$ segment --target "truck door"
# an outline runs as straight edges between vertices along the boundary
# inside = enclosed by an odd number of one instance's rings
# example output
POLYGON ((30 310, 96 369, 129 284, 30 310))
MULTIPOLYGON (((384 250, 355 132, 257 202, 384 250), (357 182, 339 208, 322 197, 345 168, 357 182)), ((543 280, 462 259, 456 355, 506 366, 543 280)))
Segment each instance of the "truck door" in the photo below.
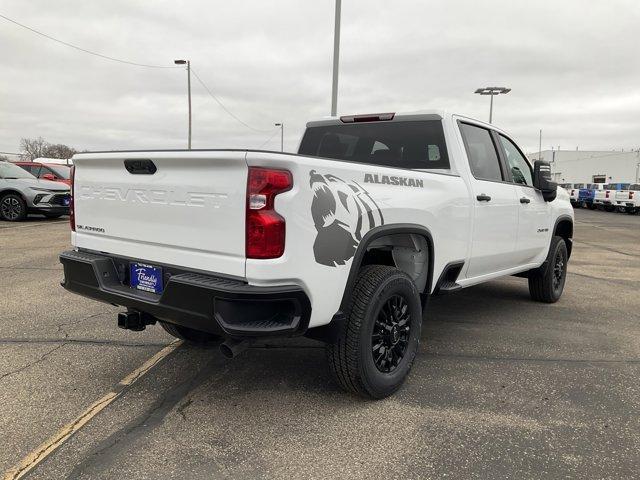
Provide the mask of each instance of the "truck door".
POLYGON ((514 184, 510 183, 499 158, 496 140, 489 129, 473 124, 459 122, 460 127, 471 171, 472 200, 474 204, 474 214, 471 253, 466 275, 470 278, 501 271, 517 265, 514 255, 516 244, 519 202, 514 184))
POLYGON ((519 265, 537 262, 542 253, 546 255, 551 233, 550 216, 550 206, 543 198, 541 192, 533 187, 533 169, 523 154, 513 141, 501 134, 497 134, 499 141, 504 162, 508 170, 508 174, 516 189, 519 204, 518 209, 518 224, 516 248, 516 258, 519 265))

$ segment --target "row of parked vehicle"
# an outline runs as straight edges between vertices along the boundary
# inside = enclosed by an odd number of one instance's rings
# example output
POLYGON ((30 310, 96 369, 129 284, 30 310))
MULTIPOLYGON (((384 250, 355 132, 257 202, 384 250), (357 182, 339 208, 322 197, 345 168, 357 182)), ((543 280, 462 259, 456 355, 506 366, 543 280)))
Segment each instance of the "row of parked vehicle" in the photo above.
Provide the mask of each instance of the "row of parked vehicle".
POLYGON ((640 210, 640 183, 593 183, 589 184, 585 183, 567 183, 559 185, 566 189, 570 196, 571 205, 575 208, 603 209, 606 211, 618 211, 622 213, 637 214, 640 210))
POLYGON ((63 215, 68 215, 70 207, 70 182, 71 166, 38 162, 16 162, 0 161, 0 220, 9 221, 19 221, 24 219, 30 214, 39 214, 49 218, 57 218, 63 215))

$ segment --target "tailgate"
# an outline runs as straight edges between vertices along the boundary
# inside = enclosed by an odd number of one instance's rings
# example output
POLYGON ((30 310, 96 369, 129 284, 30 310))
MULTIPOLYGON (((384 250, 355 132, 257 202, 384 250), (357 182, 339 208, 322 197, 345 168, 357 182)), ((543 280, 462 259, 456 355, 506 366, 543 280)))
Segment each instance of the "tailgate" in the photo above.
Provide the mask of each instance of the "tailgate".
POLYGON ((192 152, 135 152, 82 154, 74 157, 75 171, 74 193, 76 230, 74 237, 74 246, 145 261, 203 270, 241 277, 245 276, 245 217, 247 170, 245 152, 224 151, 192 152))

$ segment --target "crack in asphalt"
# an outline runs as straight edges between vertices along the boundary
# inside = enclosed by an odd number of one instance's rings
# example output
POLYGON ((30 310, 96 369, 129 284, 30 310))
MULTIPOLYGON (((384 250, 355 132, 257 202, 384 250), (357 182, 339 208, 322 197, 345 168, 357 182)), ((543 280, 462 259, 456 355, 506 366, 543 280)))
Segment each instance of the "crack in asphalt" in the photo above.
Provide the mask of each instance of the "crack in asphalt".
POLYGON ((519 362, 561 363, 592 364, 640 364, 640 359, 633 358, 627 359, 613 359, 591 358, 554 358, 532 357, 509 357, 472 355, 458 354, 443 354, 424 352, 419 355, 434 358, 460 359, 467 360, 494 361, 519 362))
POLYGON ((58 324, 56 333, 62 333, 65 335, 64 339, 58 339, 56 343, 60 344, 55 346, 35 360, 27 363, 27 364, 6 373, 0 375, 0 380, 4 379, 24 371, 36 365, 45 361, 49 356, 69 343, 67 339, 69 335, 63 327, 84 321, 105 313, 106 312, 102 312, 70 322, 67 322, 58 324))
POLYGON ((640 282, 635 280, 623 280, 611 279, 600 277, 598 277, 572 271, 567 272, 571 275, 575 275, 581 277, 587 278, 598 281, 602 281, 611 283, 629 288, 635 289, 636 287, 632 285, 629 285, 629 283, 635 284, 640 282))
POLYGON ((27 339, 13 338, 4 338, 0 337, 0 344, 56 344, 60 343, 75 344, 99 345, 110 346, 135 347, 162 347, 166 346, 166 343, 158 342, 153 342, 147 343, 113 340, 90 339, 72 338, 65 338, 64 340, 57 338, 31 338, 27 339))
POLYGON ((582 241, 584 240, 576 241, 574 239, 574 244, 583 244, 591 246, 591 247, 603 250, 608 251, 635 258, 640 258, 640 255, 633 254, 608 247, 593 243, 582 241))
POLYGON ((63 271, 62 267, 51 268, 45 267, 30 267, 10 266, 0 266, 0 269, 5 270, 27 270, 32 271, 30 270, 39 271, 63 271))
POLYGON ((65 337, 64 338, 68 338, 69 334, 63 327, 74 325, 99 316, 111 313, 111 312, 106 311, 104 312, 100 312, 75 320, 68 322, 64 322, 57 325, 57 329, 56 333, 63 333, 65 337))
POLYGON ((37 359, 22 366, 14 370, 1 375, 0 376, 0 381, 8 377, 16 374, 26 370, 42 362, 47 359, 47 357, 66 345, 66 342, 62 341, 61 340, 61 344, 54 347, 42 355, 37 359))

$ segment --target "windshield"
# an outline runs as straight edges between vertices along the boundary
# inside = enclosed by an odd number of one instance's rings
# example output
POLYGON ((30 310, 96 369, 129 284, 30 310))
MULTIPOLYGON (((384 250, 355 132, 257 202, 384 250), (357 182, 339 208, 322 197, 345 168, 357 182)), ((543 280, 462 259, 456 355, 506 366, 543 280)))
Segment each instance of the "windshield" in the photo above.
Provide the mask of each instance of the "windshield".
POLYGON ((361 163, 411 169, 446 169, 450 168, 441 120, 427 120, 423 121, 368 122, 345 124, 332 124, 307 127, 298 152, 303 155, 337 159, 361 163))
POLYGON ((22 178, 33 179, 36 178, 31 174, 20 167, 11 163, 7 162, 0 162, 0 178, 9 179, 18 179, 22 178))
POLYGON ((58 178, 65 179, 70 179, 70 174, 71 168, 67 166, 55 165, 47 164, 46 167, 55 173, 55 174, 58 178))

